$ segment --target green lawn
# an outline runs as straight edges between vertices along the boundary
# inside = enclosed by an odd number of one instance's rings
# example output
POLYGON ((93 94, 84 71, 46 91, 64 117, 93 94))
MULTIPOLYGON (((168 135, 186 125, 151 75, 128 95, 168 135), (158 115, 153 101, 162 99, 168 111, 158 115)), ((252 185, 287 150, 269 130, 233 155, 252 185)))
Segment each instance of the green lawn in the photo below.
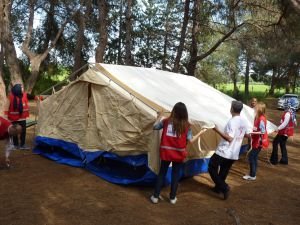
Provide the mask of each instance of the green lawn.
MULTIPOLYGON (((260 83, 251 83, 249 86, 249 98, 255 97, 261 100, 268 96, 268 91, 269 93, 270 86, 260 83)), ((219 84, 215 87, 222 92, 231 96, 233 96, 233 83, 228 83, 230 84, 219 84)), ((245 99, 244 92, 244 83, 239 83, 237 84, 240 94, 239 92, 239 96, 240 100, 247 101, 247 99, 245 99)), ((275 97, 279 97, 284 94, 285 94, 285 89, 283 88, 279 89, 275 89, 274 96, 275 97)), ((299 86, 296 90, 296 94, 300 94, 300 90, 299 86)))

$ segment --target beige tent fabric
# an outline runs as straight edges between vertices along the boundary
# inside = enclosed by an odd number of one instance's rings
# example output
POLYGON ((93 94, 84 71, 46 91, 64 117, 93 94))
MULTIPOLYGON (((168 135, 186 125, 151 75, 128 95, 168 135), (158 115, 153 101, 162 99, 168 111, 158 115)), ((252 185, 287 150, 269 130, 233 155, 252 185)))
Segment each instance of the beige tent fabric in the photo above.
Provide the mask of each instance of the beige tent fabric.
POLYGON ((98 131, 98 136, 102 143, 106 146, 105 150, 110 150, 120 152, 118 153, 124 152, 127 154, 146 152, 150 150, 153 141, 151 138, 152 128, 155 118, 154 118, 141 108, 136 105, 133 99, 129 99, 120 93, 117 93, 112 87, 102 88, 99 86, 93 86, 92 91, 92 95, 95 103, 95 119, 92 119, 96 124, 98 131))
MULTIPOLYGON (((41 102, 37 131, 37 135, 71 142, 76 144, 85 151, 94 151, 103 150, 113 152, 120 155, 132 155, 144 153, 148 153, 148 165, 154 172, 158 172, 160 160, 159 155, 160 131, 153 131, 153 124, 156 120, 157 112, 163 109, 166 117, 175 103, 181 100, 187 104, 193 134, 197 133, 205 126, 210 126, 216 124, 222 129, 230 117, 230 104, 232 99, 196 79, 186 76, 150 69, 97 64, 75 81, 41 102)), ((201 136, 200 149, 197 142, 188 147, 188 159, 194 159, 210 157, 221 139, 213 130, 209 129, 201 136)), ((246 107, 243 114, 252 125, 253 110, 246 107)))
POLYGON ((89 83, 85 82, 75 82, 67 86, 62 90, 54 94, 46 99, 40 104, 39 119, 38 118, 37 134, 40 136, 44 136, 64 140, 70 142, 78 143, 82 143, 83 133, 87 129, 88 101, 88 87, 89 83))
POLYGON ((98 76, 93 71, 89 70, 76 81, 67 86, 62 90, 49 97, 41 103, 37 132, 38 135, 62 140, 78 144, 80 148, 86 151, 106 150, 122 155, 147 153, 157 145, 157 140, 153 138, 153 125, 155 117, 142 108, 138 100, 123 90, 118 90, 110 83, 98 76))

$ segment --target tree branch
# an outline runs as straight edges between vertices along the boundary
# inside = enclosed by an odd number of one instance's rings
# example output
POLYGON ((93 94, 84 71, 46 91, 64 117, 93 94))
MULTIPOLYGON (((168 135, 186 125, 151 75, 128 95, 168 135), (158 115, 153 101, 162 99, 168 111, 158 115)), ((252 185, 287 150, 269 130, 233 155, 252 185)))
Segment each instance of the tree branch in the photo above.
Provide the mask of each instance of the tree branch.
POLYGON ((45 53, 42 53, 41 57, 42 59, 46 58, 49 53, 55 46, 62 33, 63 32, 66 25, 69 21, 70 20, 66 19, 60 28, 56 35, 55 39, 52 42, 51 40, 50 46, 43 52, 45 53))
POLYGON ((244 23, 242 23, 234 27, 220 39, 206 52, 196 57, 196 61, 199 61, 207 57, 208 56, 218 48, 219 46, 220 45, 236 31, 236 30, 244 25, 244 23))
POLYGON ((21 49, 24 53, 26 55, 30 58, 35 57, 35 55, 34 53, 30 51, 29 46, 31 40, 33 28, 34 14, 34 1, 29 1, 29 19, 27 31, 25 38, 21 47, 21 49))

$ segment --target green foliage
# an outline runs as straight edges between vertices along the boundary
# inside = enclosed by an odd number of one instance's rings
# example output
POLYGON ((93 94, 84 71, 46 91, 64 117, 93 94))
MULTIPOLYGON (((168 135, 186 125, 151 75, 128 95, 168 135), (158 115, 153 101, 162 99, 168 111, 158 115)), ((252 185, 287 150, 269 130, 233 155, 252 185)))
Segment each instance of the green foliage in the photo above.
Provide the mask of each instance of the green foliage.
POLYGON ((48 70, 42 73, 42 74, 37 82, 33 91, 34 94, 37 95, 43 92, 53 86, 67 79, 71 72, 71 69, 66 67, 53 65, 49 65, 48 70))

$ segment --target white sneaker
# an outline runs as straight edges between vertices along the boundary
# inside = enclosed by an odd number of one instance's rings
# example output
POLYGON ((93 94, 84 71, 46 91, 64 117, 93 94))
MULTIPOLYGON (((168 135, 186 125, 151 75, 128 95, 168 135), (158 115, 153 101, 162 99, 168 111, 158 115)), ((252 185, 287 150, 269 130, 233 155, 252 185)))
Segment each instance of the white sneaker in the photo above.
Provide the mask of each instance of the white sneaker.
POLYGON ((175 199, 170 199, 170 203, 172 204, 176 204, 177 200, 177 197, 173 198, 175 199))
POLYGON ((150 199, 153 204, 157 204, 159 200, 159 198, 157 198, 152 195, 150 198, 150 199))
POLYGON ((249 175, 245 175, 244 177, 243 175, 243 179, 247 180, 252 181, 256 180, 256 176, 253 177, 249 175))

